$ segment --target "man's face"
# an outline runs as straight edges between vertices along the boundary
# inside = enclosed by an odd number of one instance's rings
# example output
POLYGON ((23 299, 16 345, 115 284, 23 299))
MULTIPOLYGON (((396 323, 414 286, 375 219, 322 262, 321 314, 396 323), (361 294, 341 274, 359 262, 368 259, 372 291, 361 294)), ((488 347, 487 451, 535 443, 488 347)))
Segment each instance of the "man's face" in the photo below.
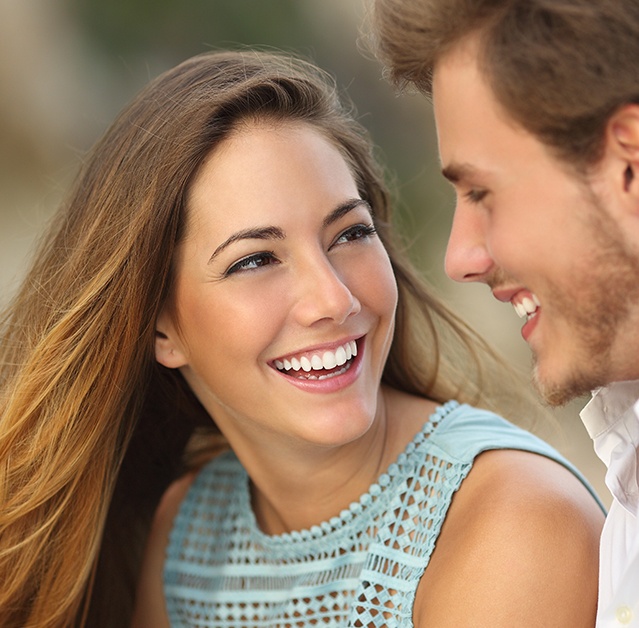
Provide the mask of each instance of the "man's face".
POLYGON ((497 300, 511 303, 524 322, 521 333, 533 352, 535 364, 535 382, 542 395, 550 404, 559 404, 613 380, 639 378, 637 365, 639 309, 639 258, 634 248, 630 246, 615 208, 616 198, 604 172, 586 181, 557 159, 544 144, 510 119, 498 103, 476 66, 476 42, 469 40, 448 53, 435 68, 433 95, 443 173, 456 188, 457 202, 446 258, 446 274, 458 281, 478 281, 488 284, 497 300))

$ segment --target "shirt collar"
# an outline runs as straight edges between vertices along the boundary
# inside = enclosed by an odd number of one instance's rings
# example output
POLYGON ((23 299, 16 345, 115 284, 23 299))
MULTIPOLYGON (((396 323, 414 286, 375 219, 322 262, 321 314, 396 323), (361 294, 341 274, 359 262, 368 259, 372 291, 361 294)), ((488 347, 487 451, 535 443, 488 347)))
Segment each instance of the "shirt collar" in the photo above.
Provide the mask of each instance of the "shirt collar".
POLYGON ((639 512, 639 479, 638 468, 639 446, 639 380, 633 381, 616 382, 593 392, 593 397, 580 414, 582 420, 590 436, 593 440, 596 453, 608 468, 606 476, 606 484, 613 495, 624 508, 636 516, 639 512))

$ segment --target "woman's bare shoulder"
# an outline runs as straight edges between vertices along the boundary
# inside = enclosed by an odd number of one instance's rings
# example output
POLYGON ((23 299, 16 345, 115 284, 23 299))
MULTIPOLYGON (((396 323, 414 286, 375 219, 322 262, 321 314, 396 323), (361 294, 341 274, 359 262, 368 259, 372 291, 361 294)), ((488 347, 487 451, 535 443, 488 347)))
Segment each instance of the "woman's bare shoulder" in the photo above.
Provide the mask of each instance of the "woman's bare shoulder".
POLYGON ((146 548, 137 588, 134 614, 131 628, 169 628, 169 623, 166 614, 162 578, 166 549, 173 522, 179 510, 181 504, 195 477, 195 473, 190 473, 175 481, 168 487, 160 501, 154 517, 146 548))
POLYGON ((557 462, 533 453, 510 450, 495 450, 480 455, 454 498, 445 521, 429 566, 419 586, 415 607, 415 625, 455 626, 459 625, 522 626, 593 626, 597 602, 598 545, 604 514, 583 484, 569 471, 557 462))

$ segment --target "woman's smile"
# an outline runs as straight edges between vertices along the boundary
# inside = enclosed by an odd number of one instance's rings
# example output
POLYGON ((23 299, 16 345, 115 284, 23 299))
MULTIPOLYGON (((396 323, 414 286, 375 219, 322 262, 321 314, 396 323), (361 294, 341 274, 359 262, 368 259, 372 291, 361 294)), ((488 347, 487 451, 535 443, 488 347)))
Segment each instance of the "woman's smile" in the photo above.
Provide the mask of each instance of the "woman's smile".
POLYGON ((310 379, 323 379, 339 372, 348 370, 358 353, 358 348, 356 340, 350 340, 339 344, 335 350, 328 348, 317 348, 274 360, 273 363, 277 370, 295 377, 310 379))
POLYGON ((360 356, 365 352, 365 336, 355 340, 349 340, 338 345, 336 349, 315 349, 274 360, 273 365, 279 374, 284 376, 290 383, 309 392, 328 393, 337 391, 351 384, 357 377, 361 370, 362 359, 360 356))

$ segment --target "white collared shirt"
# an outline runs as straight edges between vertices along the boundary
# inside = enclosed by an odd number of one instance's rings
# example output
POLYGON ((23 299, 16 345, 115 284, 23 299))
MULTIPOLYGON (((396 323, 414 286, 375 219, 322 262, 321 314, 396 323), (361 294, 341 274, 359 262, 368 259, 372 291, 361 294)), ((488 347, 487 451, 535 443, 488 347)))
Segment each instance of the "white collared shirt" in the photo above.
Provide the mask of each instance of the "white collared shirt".
POLYGON ((594 442, 595 451, 608 468, 605 481, 613 497, 613 502, 605 522, 600 547, 599 604, 598 602, 597 628, 639 627, 639 400, 639 381, 627 382, 618 382, 594 392, 592 399, 581 413, 582 420, 594 442))

